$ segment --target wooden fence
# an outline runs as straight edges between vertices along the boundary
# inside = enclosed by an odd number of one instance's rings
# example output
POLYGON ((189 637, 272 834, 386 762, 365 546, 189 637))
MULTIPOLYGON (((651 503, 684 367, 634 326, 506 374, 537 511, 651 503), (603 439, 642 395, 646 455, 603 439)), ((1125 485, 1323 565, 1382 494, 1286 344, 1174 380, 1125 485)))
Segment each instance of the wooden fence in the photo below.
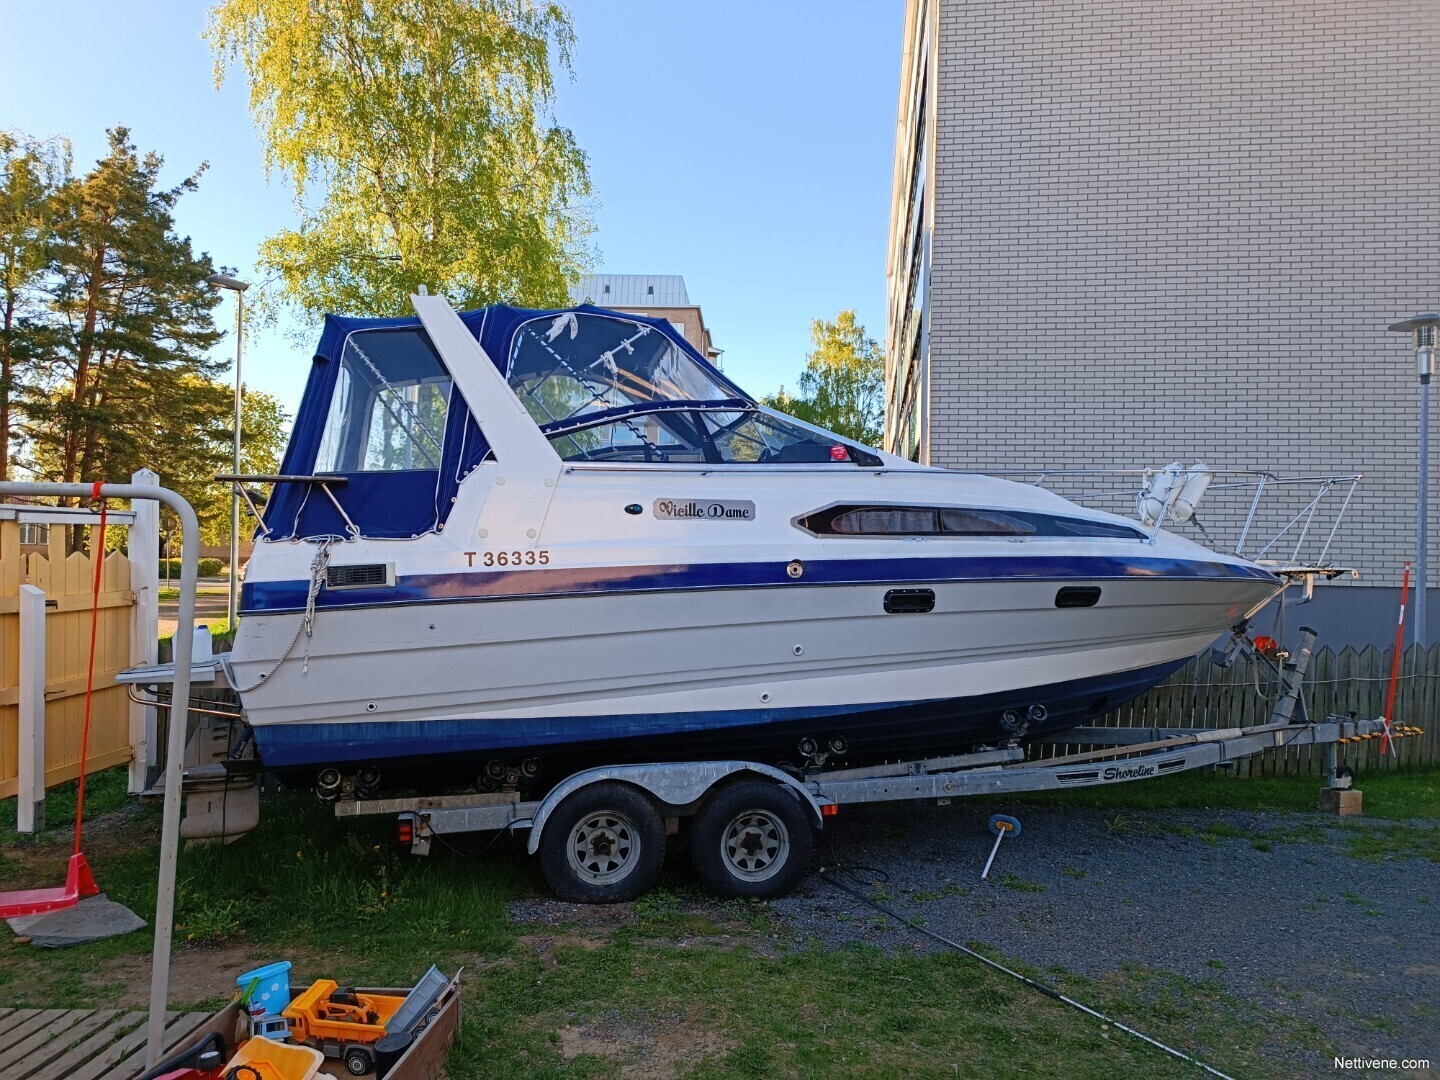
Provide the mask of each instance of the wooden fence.
MULTIPOLYGON (((43 714, 43 783, 45 788, 79 776, 89 651, 94 564, 86 552, 66 552, 65 537, 71 531, 62 511, 38 506, 8 507, 0 519, 0 799, 16 795, 21 787, 21 715, 27 709, 43 714), (27 517, 38 519, 52 513, 46 552, 21 551, 21 525, 27 517), (43 699, 36 679, 26 676, 43 665, 43 699), (37 631, 30 630, 43 619, 43 659, 37 631)), ((140 790, 144 783, 145 747, 153 744, 153 722, 144 708, 132 704, 114 676, 127 667, 154 661, 156 596, 154 556, 155 504, 137 501, 135 511, 114 514, 120 524, 133 523, 128 540, 146 553, 136 565, 126 554, 112 551, 105 557, 101 577, 93 680, 94 690, 87 769, 91 771, 132 762, 131 791, 140 790)), ((132 481, 154 484, 153 474, 141 472, 132 481)), ((84 523, 88 512, 70 511, 71 519, 84 523)))
MULTIPOLYGON (((1128 705, 1107 715, 1101 723, 1125 727, 1181 727, 1226 728, 1267 723, 1278 695, 1276 681, 1242 658, 1227 668, 1219 668, 1203 656, 1186 664, 1166 681, 1128 705)), ((1403 653, 1392 722, 1423 728, 1423 734, 1394 740, 1393 751, 1382 756, 1378 738, 1340 747, 1340 760, 1357 772, 1440 764, 1440 724, 1437 720, 1437 705, 1440 701, 1440 644, 1424 649, 1414 645, 1403 653)), ((1360 651, 1348 647, 1337 652, 1327 648, 1315 651, 1304 686, 1304 704, 1312 721, 1334 714, 1372 720, 1384 714, 1394 650, 1369 647, 1360 651)), ((1324 748, 1308 746, 1273 750, 1238 763, 1235 770, 1239 776, 1295 775, 1322 776, 1324 748)), ((1045 747, 1044 756, 1057 756, 1076 747, 1045 747)))

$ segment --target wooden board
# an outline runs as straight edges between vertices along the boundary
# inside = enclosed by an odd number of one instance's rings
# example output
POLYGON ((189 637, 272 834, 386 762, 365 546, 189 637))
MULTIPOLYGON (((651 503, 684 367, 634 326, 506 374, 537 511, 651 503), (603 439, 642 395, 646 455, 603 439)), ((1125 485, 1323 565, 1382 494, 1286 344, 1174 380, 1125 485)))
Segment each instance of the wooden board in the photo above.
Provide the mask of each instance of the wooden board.
MULTIPOLYGON (((140 1011, 37 1009, 0 1009, 0 1077, 24 1077, 28 1080, 131 1080, 145 1072, 144 1059, 146 1013, 140 1011)), ((209 1012, 168 1013, 164 1041, 165 1055, 196 1041, 198 1033, 217 1021, 209 1012)))

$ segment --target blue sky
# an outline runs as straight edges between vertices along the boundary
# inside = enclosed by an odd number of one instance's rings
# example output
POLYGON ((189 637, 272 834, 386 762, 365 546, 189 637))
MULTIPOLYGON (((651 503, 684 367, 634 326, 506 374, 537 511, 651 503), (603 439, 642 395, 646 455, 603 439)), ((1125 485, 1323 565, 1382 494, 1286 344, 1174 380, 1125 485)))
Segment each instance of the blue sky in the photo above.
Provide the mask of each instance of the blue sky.
MULTIPOLYGON (((789 3, 574 0, 570 5, 578 37, 574 80, 562 82, 556 112, 590 157, 601 273, 682 273, 735 380, 756 394, 794 385, 809 346, 809 321, 852 306, 873 336, 884 340, 884 265, 903 11, 901 0, 811 0, 789 3)), ((181 199, 178 228, 215 259, 250 278, 259 241, 295 220, 284 178, 264 175, 261 146, 248 116, 246 85, 237 71, 216 92, 208 47, 201 37, 208 5, 198 0, 51 0, 36 4, 0 0, 10 46, 0 72, 0 126, 39 136, 65 134, 73 141, 77 172, 103 153, 105 127, 127 124, 139 148, 163 153, 171 183, 208 160, 199 191, 181 199)), ((245 376, 247 384, 279 395, 293 413, 306 375, 311 328, 299 326, 300 342, 275 329, 246 340, 245 376)))

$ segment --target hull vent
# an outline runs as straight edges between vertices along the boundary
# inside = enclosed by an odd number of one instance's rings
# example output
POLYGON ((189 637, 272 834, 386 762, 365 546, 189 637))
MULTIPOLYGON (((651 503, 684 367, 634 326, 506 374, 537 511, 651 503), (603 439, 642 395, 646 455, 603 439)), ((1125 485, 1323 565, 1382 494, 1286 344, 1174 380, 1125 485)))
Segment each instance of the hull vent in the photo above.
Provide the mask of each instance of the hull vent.
POLYGON ((886 592, 884 599, 884 610, 888 613, 928 613, 934 610, 936 597, 932 589, 894 589, 886 592))
POLYGON ((331 565, 327 567, 326 587, 332 589, 347 589, 389 587, 394 585, 394 573, 393 564, 359 564, 355 565, 331 565))
POLYGON ((1056 593, 1055 604, 1056 608, 1082 608, 1095 606, 1101 596, 1101 588, 1092 586, 1071 586, 1062 588, 1056 593))

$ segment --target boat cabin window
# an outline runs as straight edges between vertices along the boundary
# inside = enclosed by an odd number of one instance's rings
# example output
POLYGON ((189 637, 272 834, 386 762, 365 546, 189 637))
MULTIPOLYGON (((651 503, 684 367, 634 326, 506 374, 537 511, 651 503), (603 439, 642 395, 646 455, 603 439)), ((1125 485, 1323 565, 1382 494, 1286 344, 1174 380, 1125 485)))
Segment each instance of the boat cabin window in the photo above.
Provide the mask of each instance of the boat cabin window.
POLYGON ((408 329, 357 331, 347 338, 315 465, 317 473, 390 472, 421 469, 439 469, 452 383, 423 330, 408 329))
POLYGON ((529 319, 516 332, 509 356, 508 382, 537 424, 546 432, 562 460, 710 464, 816 463, 879 466, 882 460, 864 449, 761 410, 737 388, 657 327, 615 315, 580 311, 529 319))
POLYGON ((1036 530, 1033 524, 1002 512, 964 509, 879 506, 844 509, 823 521, 823 531, 839 535, 935 535, 1004 536, 1033 535, 1036 530))
POLYGON ((1107 537, 1144 540, 1148 537, 1141 530, 1118 523, 1063 517, 1029 511, 1006 511, 986 509, 900 506, 842 506, 814 512, 795 521, 798 526, 817 535, 852 536, 1083 537, 1107 537))
POLYGON ((633 413, 609 420, 580 420, 546 427, 552 443, 562 460, 571 462, 604 461, 716 464, 855 464, 879 466, 880 459, 861 448, 837 441, 837 437, 825 437, 779 417, 753 410, 679 408, 633 413))
POLYGON ((847 462, 852 460, 851 448, 832 439, 825 439, 806 429, 777 417, 757 412, 706 412, 704 418, 721 461, 735 463, 814 463, 847 462))
POLYGON ((641 403, 729 400, 738 396, 734 387, 724 384, 656 327, 610 315, 568 312, 525 321, 515 334, 508 372, 509 384, 540 426, 641 403))

